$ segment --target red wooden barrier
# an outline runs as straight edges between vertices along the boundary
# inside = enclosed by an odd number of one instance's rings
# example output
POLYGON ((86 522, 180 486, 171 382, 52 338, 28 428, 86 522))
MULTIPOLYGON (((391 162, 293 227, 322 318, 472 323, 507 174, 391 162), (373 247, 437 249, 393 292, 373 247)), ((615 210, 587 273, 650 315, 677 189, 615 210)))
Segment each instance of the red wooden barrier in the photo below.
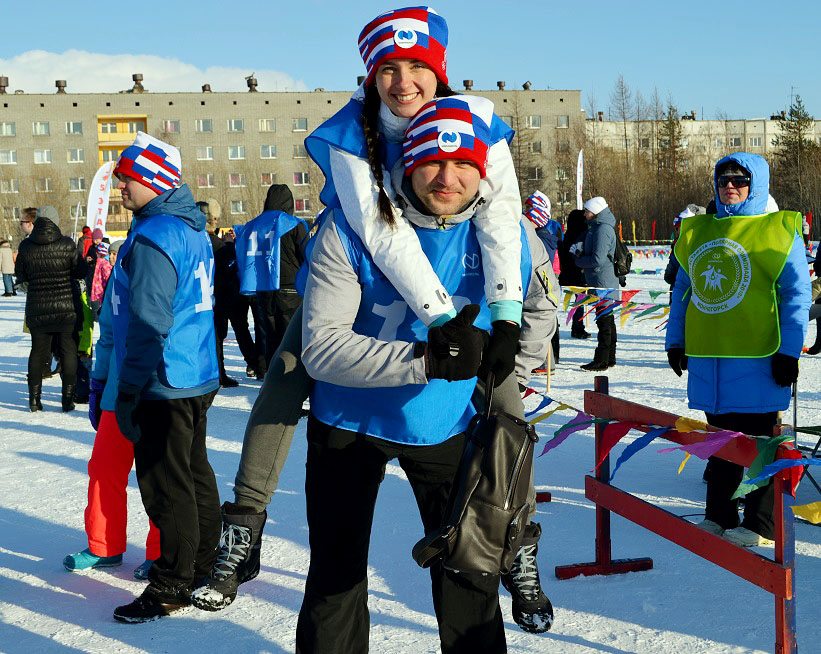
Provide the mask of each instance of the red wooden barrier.
MULTIPOLYGON (((608 456, 600 466, 595 477, 585 476, 585 496, 596 504, 596 558, 594 562, 555 567, 555 575, 560 580, 582 575, 614 574, 651 569, 653 564, 650 558, 612 560, 611 554, 610 515, 611 511, 710 561, 775 595, 776 631, 775 654, 797 654, 795 610, 795 556, 794 523, 790 508, 792 501, 783 473, 774 476, 775 555, 772 560, 701 529, 688 521, 609 484, 610 468, 608 456)), ((585 391, 585 413, 609 420, 638 422, 644 425, 674 427, 679 416, 609 396, 607 377, 596 377, 594 391, 585 391)), ((748 468, 757 455, 755 441, 745 438, 737 438, 730 441, 715 455, 748 468)), ((673 430, 660 437, 682 445, 704 441, 704 435, 699 433, 683 433, 673 430)), ((595 461, 599 458, 604 425, 596 424, 595 461)), ((648 432, 652 427, 636 427, 648 432)))

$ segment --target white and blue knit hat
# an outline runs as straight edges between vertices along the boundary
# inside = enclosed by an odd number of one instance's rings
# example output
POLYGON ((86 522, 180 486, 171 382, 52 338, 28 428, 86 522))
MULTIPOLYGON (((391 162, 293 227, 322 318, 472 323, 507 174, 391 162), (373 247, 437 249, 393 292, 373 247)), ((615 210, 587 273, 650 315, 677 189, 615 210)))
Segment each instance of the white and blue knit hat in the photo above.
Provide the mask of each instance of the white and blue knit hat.
POLYGON ((181 157, 178 149, 143 132, 138 131, 134 143, 122 152, 114 170, 114 176, 124 175, 132 178, 159 194, 180 186, 181 170, 181 157))

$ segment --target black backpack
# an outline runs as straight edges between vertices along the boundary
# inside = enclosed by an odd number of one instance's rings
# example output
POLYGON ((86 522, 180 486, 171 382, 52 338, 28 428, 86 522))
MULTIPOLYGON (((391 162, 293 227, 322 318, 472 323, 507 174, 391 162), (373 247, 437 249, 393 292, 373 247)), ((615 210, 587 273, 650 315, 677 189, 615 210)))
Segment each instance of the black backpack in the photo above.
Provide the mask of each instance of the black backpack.
POLYGON ((626 276, 631 270, 633 256, 623 242, 617 232, 615 235, 616 241, 615 250, 613 258, 613 263, 615 275, 620 278, 626 276))
POLYGON ((534 427, 521 419, 500 411, 490 412, 493 384, 492 375, 487 384, 488 393, 486 413, 475 415, 467 431, 465 446, 440 528, 428 534, 413 547, 413 557, 423 569, 440 560, 447 569, 495 574, 508 572, 519 549, 531 507, 527 502, 535 443, 538 439, 534 427))

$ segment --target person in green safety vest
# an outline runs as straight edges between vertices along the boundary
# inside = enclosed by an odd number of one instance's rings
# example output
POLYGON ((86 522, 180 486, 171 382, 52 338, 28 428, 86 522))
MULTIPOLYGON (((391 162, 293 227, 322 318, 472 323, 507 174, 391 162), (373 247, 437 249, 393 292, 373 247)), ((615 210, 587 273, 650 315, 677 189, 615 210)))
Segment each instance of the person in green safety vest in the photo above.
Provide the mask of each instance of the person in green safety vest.
MULTIPOLYGON (((798 378, 798 361, 807 329, 811 289, 801 234, 801 213, 789 211, 767 212, 770 167, 760 155, 738 152, 719 160, 715 168, 716 214, 684 218, 674 252, 681 265, 674 287, 665 345, 670 366, 679 376, 688 369, 688 406, 704 411, 711 425, 752 435, 771 436, 779 413, 789 407, 791 386, 798 378)), ((708 462, 706 512, 702 527, 737 544, 747 546, 766 544, 774 536, 772 483, 747 494, 743 520, 739 525, 738 500, 731 499, 743 476, 743 467, 713 456, 708 462)))

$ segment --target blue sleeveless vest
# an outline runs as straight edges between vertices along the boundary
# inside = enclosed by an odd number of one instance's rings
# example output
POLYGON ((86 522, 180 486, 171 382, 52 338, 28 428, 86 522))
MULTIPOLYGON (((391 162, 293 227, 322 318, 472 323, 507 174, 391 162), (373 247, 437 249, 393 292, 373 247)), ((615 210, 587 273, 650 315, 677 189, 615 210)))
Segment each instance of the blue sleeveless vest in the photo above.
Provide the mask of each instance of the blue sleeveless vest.
MULTIPOLYGON (((395 442, 418 445, 438 444, 465 430, 475 411, 470 400, 476 383, 475 379, 455 382, 434 379, 425 384, 375 388, 351 388, 324 382, 316 382, 311 398, 311 410, 319 420, 329 425, 395 442)), ((338 209, 332 216, 348 258, 362 285, 362 298, 353 328, 355 332, 387 341, 397 340, 410 342, 427 341, 427 327, 417 317, 374 263, 361 241, 338 209)), ((458 309, 469 303, 477 304, 482 308, 474 324, 481 329, 490 329, 490 312, 484 300, 484 279, 480 249, 473 224, 466 221, 448 230, 415 228, 424 252, 458 309)), ((521 266, 524 289, 529 282, 532 267, 526 235, 522 229, 522 259, 521 266)))
MULTIPOLYGON (((172 307, 174 320, 163 349, 163 357, 157 372, 160 382, 172 388, 193 388, 219 378, 213 310, 213 286, 214 264, 213 249, 206 232, 197 232, 185 225, 182 220, 173 216, 162 214, 135 221, 132 233, 120 249, 119 258, 125 260, 137 233, 151 241, 170 258, 177 273, 177 287, 172 307)), ((118 368, 121 369, 126 355, 130 296, 128 274, 117 264, 112 271, 113 291, 111 295, 114 345, 118 368)))
POLYGON ((241 295, 252 295, 257 291, 274 291, 280 289, 280 238, 300 223, 308 229, 304 221, 282 211, 270 210, 264 212, 244 225, 233 225, 236 238, 235 244, 241 295))

